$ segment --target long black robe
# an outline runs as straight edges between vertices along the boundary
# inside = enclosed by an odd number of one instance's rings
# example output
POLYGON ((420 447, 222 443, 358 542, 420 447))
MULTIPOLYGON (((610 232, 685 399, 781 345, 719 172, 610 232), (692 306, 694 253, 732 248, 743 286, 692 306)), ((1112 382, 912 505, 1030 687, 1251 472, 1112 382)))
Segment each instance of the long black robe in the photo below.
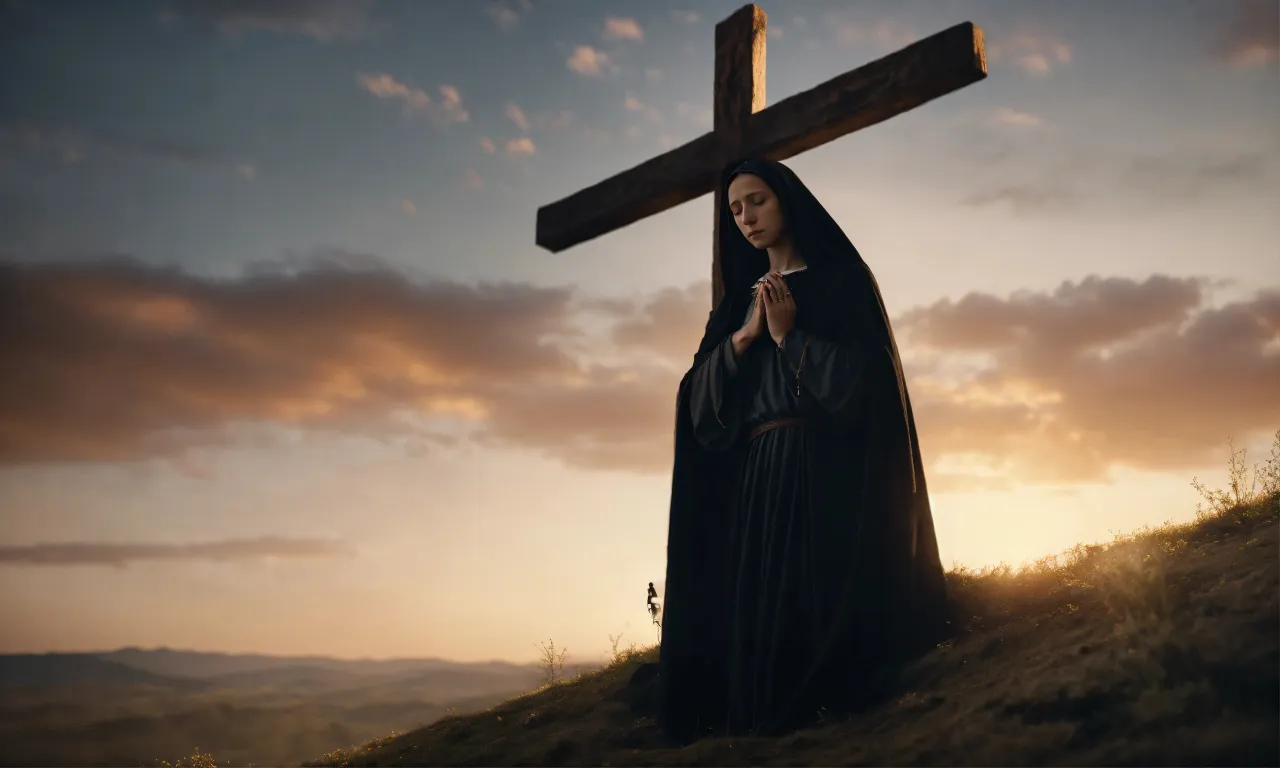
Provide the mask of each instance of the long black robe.
POLYGON ((797 303, 797 325, 779 347, 766 337, 735 361, 728 338, 750 301, 749 281, 764 270, 744 251, 725 271, 729 292, 710 319, 703 343, 679 390, 660 671, 663 727, 681 742, 714 731, 770 733, 804 724, 821 710, 844 711, 873 696, 896 663, 932 644, 942 633, 945 593, 915 430, 896 348, 872 277, 852 246, 830 235, 818 240, 825 213, 786 168, 772 163, 756 170, 777 191, 793 227, 809 227, 802 251, 811 267, 785 277, 797 303), (818 427, 782 427, 751 438, 751 427, 768 420, 800 416, 816 422, 818 427))

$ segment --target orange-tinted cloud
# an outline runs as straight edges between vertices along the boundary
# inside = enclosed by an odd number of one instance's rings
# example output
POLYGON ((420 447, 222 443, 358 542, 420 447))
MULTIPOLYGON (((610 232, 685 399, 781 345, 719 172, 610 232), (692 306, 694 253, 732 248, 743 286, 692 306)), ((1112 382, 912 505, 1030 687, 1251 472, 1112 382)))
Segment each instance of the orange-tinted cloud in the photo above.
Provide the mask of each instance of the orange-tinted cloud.
POLYGON ((380 98, 397 99, 404 103, 406 110, 422 110, 427 108, 432 102, 430 95, 423 89, 411 86, 397 80, 389 74, 384 73, 359 75, 357 79, 361 87, 380 98))
POLYGON ((503 0, 498 0, 486 6, 486 12, 494 23, 498 25, 503 31, 510 31, 519 26, 522 16, 526 15, 532 8, 531 0, 517 0, 510 2, 503 0))
POLYGON ((627 17, 611 17, 606 19, 604 30, 604 38, 614 40, 629 40, 642 41, 644 37, 643 30, 635 19, 627 17))
POLYGON ((688 364, 701 338, 708 318, 711 292, 710 283, 696 283, 683 289, 667 288, 656 293, 646 301, 633 308, 615 307, 619 319, 614 329, 613 337, 618 346, 629 350, 636 354, 653 353, 669 361, 688 364))
POLYGON ((65 543, 16 546, 0 546, 0 565, 48 566, 99 565, 122 567, 131 562, 150 560, 227 562, 276 558, 336 557, 353 555, 355 551, 347 544, 338 540, 289 538, 269 536, 249 539, 237 539, 189 544, 155 544, 65 543))
POLYGON ((529 122, 527 117, 523 110, 515 103, 509 103, 506 108, 506 116, 521 130, 526 132, 529 128, 529 122))
POLYGON ((566 63, 569 69, 586 76, 596 76, 601 73, 601 69, 609 64, 610 57, 605 53, 587 45, 577 45, 566 63))
POLYGON ((1242 69, 1265 67, 1280 58, 1280 7, 1272 0, 1232 0, 1215 6, 1225 11, 1227 15, 1225 22, 1217 32, 1213 45, 1214 53, 1231 66, 1242 69))
MULTIPOLYGON (((0 462, 123 461, 179 455, 192 446, 233 444, 244 424, 344 431, 430 450, 462 440, 534 451, 579 468, 661 473, 669 470, 675 388, 704 329, 710 288, 704 283, 633 299, 593 299, 568 288, 415 282, 372 261, 340 254, 283 270, 253 272, 237 280, 213 281, 127 260, 0 267, 0 366, 0 462)), ((1155 276, 1143 281, 1094 277, 1047 292, 998 296, 976 294, 906 311, 895 320, 933 490, 1101 480, 1114 465, 1179 472, 1219 452, 1226 436, 1274 430, 1280 419, 1280 291, 1270 290, 1231 304, 1209 306, 1203 280, 1155 276)))
POLYGON ((909 311, 896 322, 901 345, 912 352, 912 391, 923 445, 931 457, 949 455, 958 463, 985 467, 985 476, 1025 482, 1071 482, 1102 479, 1115 464, 1151 470, 1181 470, 1212 458, 1228 436, 1270 431, 1280 425, 1280 290, 1261 291, 1249 300, 1207 307, 1204 281, 1155 276, 1143 281, 1096 277, 1063 285, 1051 293, 1026 293, 1003 298, 979 293, 909 311))
POLYGON ((1012 126, 1022 128, 1032 128, 1041 127, 1045 124, 1043 118, 1037 115, 1007 107, 1001 107, 993 114, 993 121, 999 125, 1012 126))
POLYGON ((357 81, 362 88, 381 99, 397 100, 402 102, 405 114, 428 111, 436 118, 448 122, 469 122, 469 113, 463 105, 461 96, 456 87, 447 84, 439 87, 440 100, 436 101, 423 89, 400 81, 385 72, 375 74, 361 74, 357 76, 357 81))
POLYGON ((400 416, 406 412, 470 419, 483 417, 500 382, 563 379, 579 370, 563 349, 543 342, 544 336, 569 332, 569 291, 514 285, 416 284, 384 268, 353 265, 351 259, 329 259, 295 273, 265 272, 234 281, 206 281, 173 271, 124 260, 49 265, 8 264, 0 267, 3 321, 0 330, 0 463, 73 460, 110 461, 170 455, 189 445, 225 441, 236 424, 261 423, 348 430, 384 435, 412 432, 400 416))
POLYGON ((1028 74, 1043 76, 1071 62, 1073 57, 1071 45, 1062 40, 1052 36, 1024 31, 1007 37, 988 38, 986 50, 988 62, 994 64, 1011 63, 1028 74))
POLYGON ((510 139, 506 144, 506 150, 509 155, 516 156, 530 156, 536 153, 536 147, 532 139, 525 137, 510 139))

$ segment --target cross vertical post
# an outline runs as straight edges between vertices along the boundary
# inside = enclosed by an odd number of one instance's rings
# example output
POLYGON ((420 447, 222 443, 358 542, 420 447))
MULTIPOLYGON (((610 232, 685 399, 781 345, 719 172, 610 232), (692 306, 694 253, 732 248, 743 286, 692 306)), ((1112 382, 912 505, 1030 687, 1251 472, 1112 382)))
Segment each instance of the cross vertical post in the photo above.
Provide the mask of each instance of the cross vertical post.
MULTIPOLYGON (((746 5, 716 25, 713 100, 713 132, 726 146, 739 147, 750 115, 766 107, 766 36, 767 14, 756 5, 746 5)), ((719 243, 720 211, 724 201, 718 178, 712 180, 713 194, 712 308, 718 305, 724 293, 720 267, 721 259, 719 243)))

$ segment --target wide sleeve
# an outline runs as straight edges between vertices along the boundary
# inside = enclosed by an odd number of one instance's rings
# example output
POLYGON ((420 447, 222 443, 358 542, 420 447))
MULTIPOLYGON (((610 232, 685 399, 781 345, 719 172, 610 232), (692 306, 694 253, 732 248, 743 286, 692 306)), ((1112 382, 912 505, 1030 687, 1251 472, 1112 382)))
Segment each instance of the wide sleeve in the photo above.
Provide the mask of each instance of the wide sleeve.
POLYGON ((794 385, 797 396, 804 392, 811 396, 825 411, 839 422, 854 417, 857 403, 863 395, 868 362, 862 349, 855 342, 838 342, 822 338, 799 328, 793 328, 783 339, 778 350, 790 375, 794 377, 794 385))
POLYGON ((739 433, 740 409, 734 386, 740 374, 740 365, 733 352, 731 338, 726 338, 712 354, 708 355, 693 372, 689 386, 689 402, 694 434, 699 443, 709 450, 724 450, 731 446, 739 433))

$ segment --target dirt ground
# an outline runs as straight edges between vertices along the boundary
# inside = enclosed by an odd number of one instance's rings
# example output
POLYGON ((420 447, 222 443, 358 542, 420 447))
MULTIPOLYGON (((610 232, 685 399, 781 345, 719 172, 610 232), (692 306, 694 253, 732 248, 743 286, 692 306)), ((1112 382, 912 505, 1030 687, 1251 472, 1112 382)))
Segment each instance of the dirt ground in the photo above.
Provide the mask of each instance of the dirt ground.
POLYGON ((968 617, 953 640, 937 648, 907 670, 892 697, 869 711, 775 739, 715 738, 678 749, 664 748, 641 687, 629 683, 639 664, 656 660, 654 650, 621 661, 600 672, 515 699, 486 712, 448 718, 418 730, 326 756, 312 765, 1045 765, 1280 765, 1280 529, 1275 506, 1156 532, 1106 548, 1086 548, 1069 567, 1045 568, 1030 574, 953 574, 953 596, 968 617))

